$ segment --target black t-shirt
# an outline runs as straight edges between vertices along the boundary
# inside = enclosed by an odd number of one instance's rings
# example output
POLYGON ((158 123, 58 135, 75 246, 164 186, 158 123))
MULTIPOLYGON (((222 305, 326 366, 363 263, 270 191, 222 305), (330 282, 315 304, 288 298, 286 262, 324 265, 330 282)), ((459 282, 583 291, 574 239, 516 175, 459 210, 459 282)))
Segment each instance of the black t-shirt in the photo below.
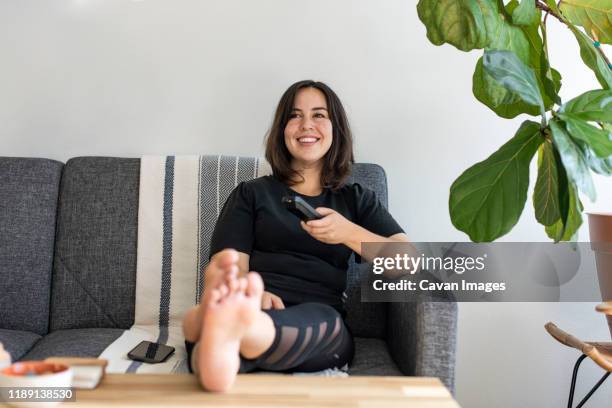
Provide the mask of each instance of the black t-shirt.
POLYGON ((327 207, 335 210, 351 221, 376 234, 386 237, 404 232, 376 197, 374 192, 357 184, 346 185, 335 192, 325 188, 319 196, 308 196, 297 193, 273 176, 265 176, 239 184, 230 195, 224 205, 213 232, 210 252, 211 256, 228 247, 250 255, 249 269, 260 273, 265 285, 265 290, 279 296, 286 305, 308 302, 321 302, 342 310, 342 294, 345 289, 348 263, 352 250, 343 244, 327 244, 314 239, 301 227, 299 218, 287 210, 281 200, 284 195, 299 195, 314 208, 327 207))

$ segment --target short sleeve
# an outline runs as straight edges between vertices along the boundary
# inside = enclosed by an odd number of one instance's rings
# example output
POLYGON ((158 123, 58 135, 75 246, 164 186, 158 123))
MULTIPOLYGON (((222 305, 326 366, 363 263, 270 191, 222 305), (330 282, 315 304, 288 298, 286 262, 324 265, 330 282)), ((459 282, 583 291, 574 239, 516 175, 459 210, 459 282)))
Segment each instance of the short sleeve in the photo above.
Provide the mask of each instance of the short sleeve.
POLYGON ((363 187, 357 183, 353 185, 356 203, 357 219, 357 224, 371 232, 384 237, 389 237, 396 234, 405 232, 378 199, 373 191, 363 187))
POLYGON ((211 258, 216 253, 227 248, 232 248, 240 252, 250 254, 252 250, 254 239, 254 197, 250 188, 245 182, 241 182, 232 192, 225 202, 218 218, 211 238, 210 253, 211 258))

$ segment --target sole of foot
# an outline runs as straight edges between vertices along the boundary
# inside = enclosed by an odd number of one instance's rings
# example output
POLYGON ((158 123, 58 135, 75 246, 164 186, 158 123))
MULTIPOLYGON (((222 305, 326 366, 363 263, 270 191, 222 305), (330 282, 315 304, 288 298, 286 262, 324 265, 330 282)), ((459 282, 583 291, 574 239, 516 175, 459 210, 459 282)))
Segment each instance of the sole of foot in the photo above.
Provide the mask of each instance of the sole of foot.
POLYGON ((263 291, 263 283, 259 274, 252 272, 244 278, 231 278, 228 286, 224 283, 217 288, 210 291, 209 298, 203 316, 202 329, 200 340, 198 362, 200 381, 203 387, 209 391, 222 392, 230 388, 234 381, 240 366, 240 359, 239 355, 240 341, 253 323, 260 312, 261 299, 263 291))
POLYGON ((183 321, 183 332, 185 339, 191 342, 198 341, 201 330, 201 322, 209 301, 211 289, 220 289, 222 296, 226 295, 229 290, 236 290, 230 286, 238 281, 235 279, 238 275, 238 253, 232 249, 225 249, 214 256, 211 262, 207 267, 205 273, 205 281, 204 290, 200 304, 195 308, 188 311, 183 321))

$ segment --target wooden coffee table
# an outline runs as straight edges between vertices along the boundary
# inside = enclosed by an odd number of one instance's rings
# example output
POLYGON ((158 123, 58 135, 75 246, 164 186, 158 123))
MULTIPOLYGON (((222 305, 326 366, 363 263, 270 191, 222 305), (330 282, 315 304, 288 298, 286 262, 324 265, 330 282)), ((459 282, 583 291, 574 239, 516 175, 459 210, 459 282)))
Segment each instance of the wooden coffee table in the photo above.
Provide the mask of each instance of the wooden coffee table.
POLYGON ((225 393, 211 393, 203 391, 193 375, 183 374, 163 375, 141 374, 107 374, 98 388, 91 390, 76 390, 76 402, 64 402, 61 406, 67 408, 121 406, 145 406, 149 407, 192 406, 273 407, 290 406, 291 408, 308 407, 418 407, 455 408, 460 407, 437 378, 403 377, 330 377, 259 375, 239 375, 232 389, 225 393))

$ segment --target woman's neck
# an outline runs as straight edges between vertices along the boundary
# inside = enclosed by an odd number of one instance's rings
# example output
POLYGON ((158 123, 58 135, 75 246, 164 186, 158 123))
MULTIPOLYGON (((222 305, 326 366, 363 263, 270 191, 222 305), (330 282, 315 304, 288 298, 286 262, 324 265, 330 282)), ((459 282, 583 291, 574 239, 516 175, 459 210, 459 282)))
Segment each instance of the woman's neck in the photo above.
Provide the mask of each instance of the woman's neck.
POLYGON ((322 190, 320 179, 321 173, 321 165, 316 165, 314 166, 294 166, 293 169, 297 171, 303 178, 303 180, 298 179, 296 184, 292 185, 291 188, 301 194, 314 196, 321 194, 322 190))

